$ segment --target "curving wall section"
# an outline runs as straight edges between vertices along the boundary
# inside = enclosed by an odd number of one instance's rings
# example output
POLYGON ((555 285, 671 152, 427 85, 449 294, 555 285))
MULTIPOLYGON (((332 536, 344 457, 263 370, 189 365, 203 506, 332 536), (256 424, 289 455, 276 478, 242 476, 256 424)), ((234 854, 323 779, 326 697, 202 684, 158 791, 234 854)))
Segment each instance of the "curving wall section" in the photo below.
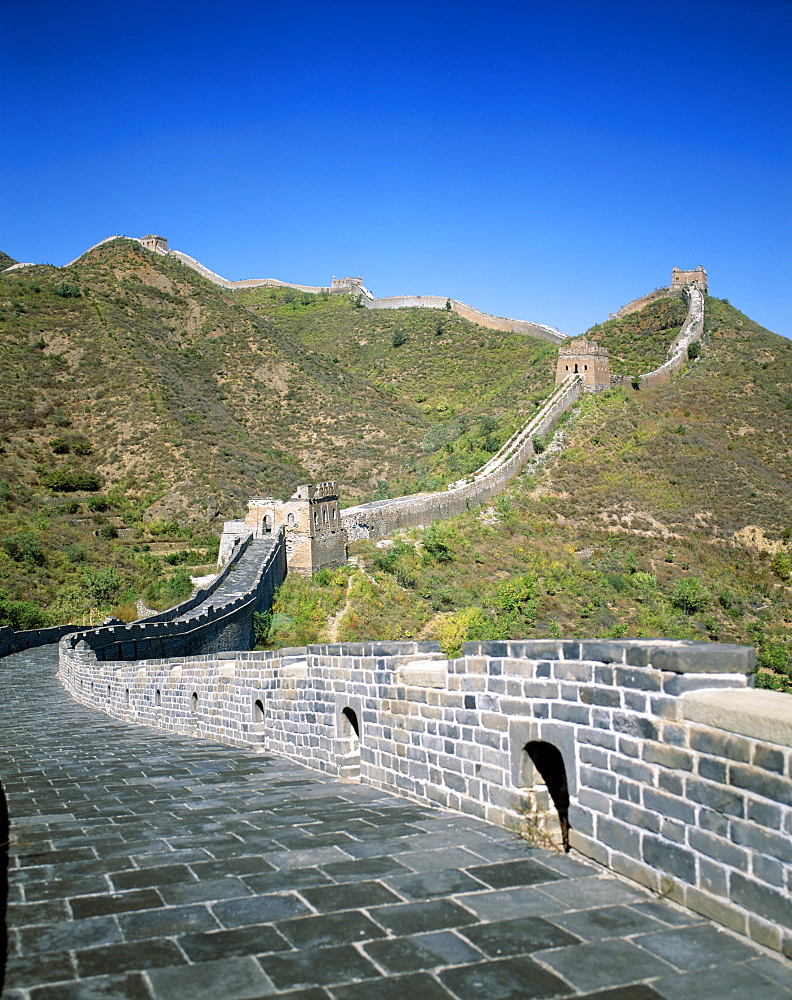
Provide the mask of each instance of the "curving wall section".
POLYGON ((330 772, 516 828, 527 819, 547 837, 562 838, 566 824, 571 847, 628 877, 771 948, 792 953, 792 703, 786 695, 749 689, 754 650, 738 646, 658 640, 549 640, 467 643, 462 658, 447 661, 432 643, 328 644, 266 652, 229 652, 215 656, 106 662, 64 640, 60 648, 60 678, 75 699, 120 719, 284 755, 330 772))
POLYGON ((160 614, 128 624, 116 624, 90 629, 72 630, 61 642, 61 650, 70 649, 96 660, 136 660, 144 657, 204 654, 251 647, 253 638, 253 614, 270 609, 274 592, 286 577, 286 550, 283 530, 263 540, 245 539, 237 548, 229 563, 206 590, 200 590, 187 601, 160 614))
POLYGON ((451 517, 463 512, 472 503, 481 503, 497 493, 517 474, 524 463, 535 451, 533 440, 535 436, 547 434, 555 425, 562 414, 573 405, 582 392, 582 379, 578 376, 572 376, 556 388, 538 412, 512 436, 490 460, 469 477, 449 485, 445 491, 409 495, 350 507, 340 510, 342 528, 346 529, 348 540, 387 538, 395 531, 408 527, 424 525, 434 520, 451 517))
MULTIPOLYGON (((640 375, 640 386, 646 388, 655 387, 666 383, 683 368, 687 361, 687 349, 690 344, 701 339, 704 327, 704 307, 705 297, 701 290, 694 285, 690 285, 683 290, 687 300, 687 315, 680 332, 670 346, 667 360, 657 369, 640 375)), ((611 376, 611 385, 632 385, 632 379, 627 376, 611 376)))

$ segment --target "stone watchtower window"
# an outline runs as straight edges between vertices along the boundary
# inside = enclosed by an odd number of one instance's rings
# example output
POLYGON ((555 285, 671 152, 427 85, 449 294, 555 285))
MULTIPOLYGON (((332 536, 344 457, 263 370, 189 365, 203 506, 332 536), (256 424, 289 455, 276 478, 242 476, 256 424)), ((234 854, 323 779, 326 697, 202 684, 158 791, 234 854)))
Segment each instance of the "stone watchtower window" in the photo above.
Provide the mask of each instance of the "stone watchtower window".
POLYGON ((287 519, 288 526, 289 525, 293 525, 295 522, 294 514, 293 513, 289 513, 287 519))

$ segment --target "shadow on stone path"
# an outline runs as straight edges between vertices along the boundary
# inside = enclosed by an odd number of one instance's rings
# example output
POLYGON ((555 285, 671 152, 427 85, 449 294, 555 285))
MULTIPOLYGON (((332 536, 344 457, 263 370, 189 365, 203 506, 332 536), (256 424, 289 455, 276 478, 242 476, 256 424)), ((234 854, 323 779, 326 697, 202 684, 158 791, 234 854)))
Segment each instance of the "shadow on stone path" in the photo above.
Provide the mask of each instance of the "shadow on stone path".
POLYGON ((11 818, 8 915, 9 943, 4 999, 22 1000, 234 1000, 272 996, 303 1000, 522 1000, 581 996, 593 1000, 725 1000, 792 1000, 792 965, 569 856, 530 848, 506 832, 475 820, 321 775, 287 760, 120 723, 71 701, 56 680, 57 647, 50 646, 0 659, 0 774, 11 818))

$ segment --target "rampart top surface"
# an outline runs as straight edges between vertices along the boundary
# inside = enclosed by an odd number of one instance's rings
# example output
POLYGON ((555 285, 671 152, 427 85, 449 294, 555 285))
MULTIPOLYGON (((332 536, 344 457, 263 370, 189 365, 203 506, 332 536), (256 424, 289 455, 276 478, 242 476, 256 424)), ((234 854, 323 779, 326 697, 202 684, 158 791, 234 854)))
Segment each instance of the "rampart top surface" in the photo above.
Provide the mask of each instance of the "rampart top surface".
POLYGON ((735 1000, 792 1000, 788 966, 706 921, 575 858, 529 847, 511 834, 476 819, 319 774, 276 754, 252 752, 116 721, 70 700, 55 681, 55 649, 46 647, 0 660, 4 692, 0 707, 0 747, 4 751, 3 781, 11 816, 9 944, 6 985, 9 1000, 93 996, 170 1000, 195 997, 229 1000, 261 996, 362 1000, 411 996, 435 1000, 532 996, 582 998, 602 995, 658 1000, 728 996, 735 1000))

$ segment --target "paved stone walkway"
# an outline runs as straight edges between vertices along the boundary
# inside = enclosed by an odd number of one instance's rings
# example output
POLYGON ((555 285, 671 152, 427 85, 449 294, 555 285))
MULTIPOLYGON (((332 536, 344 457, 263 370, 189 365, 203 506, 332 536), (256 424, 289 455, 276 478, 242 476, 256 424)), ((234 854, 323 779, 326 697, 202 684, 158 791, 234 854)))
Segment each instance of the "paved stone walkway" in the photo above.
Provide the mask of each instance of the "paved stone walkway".
POLYGON ((507 833, 487 824, 323 776, 286 760, 119 723, 73 702, 55 680, 55 646, 0 659, 0 773, 11 813, 8 923, 9 949, 4 997, 15 1000, 231 1000, 271 996, 310 1000, 524 1000, 528 998, 585 997, 589 1000, 725 1000, 792 1000, 792 964, 773 958, 703 921, 571 857, 530 848, 507 833))

